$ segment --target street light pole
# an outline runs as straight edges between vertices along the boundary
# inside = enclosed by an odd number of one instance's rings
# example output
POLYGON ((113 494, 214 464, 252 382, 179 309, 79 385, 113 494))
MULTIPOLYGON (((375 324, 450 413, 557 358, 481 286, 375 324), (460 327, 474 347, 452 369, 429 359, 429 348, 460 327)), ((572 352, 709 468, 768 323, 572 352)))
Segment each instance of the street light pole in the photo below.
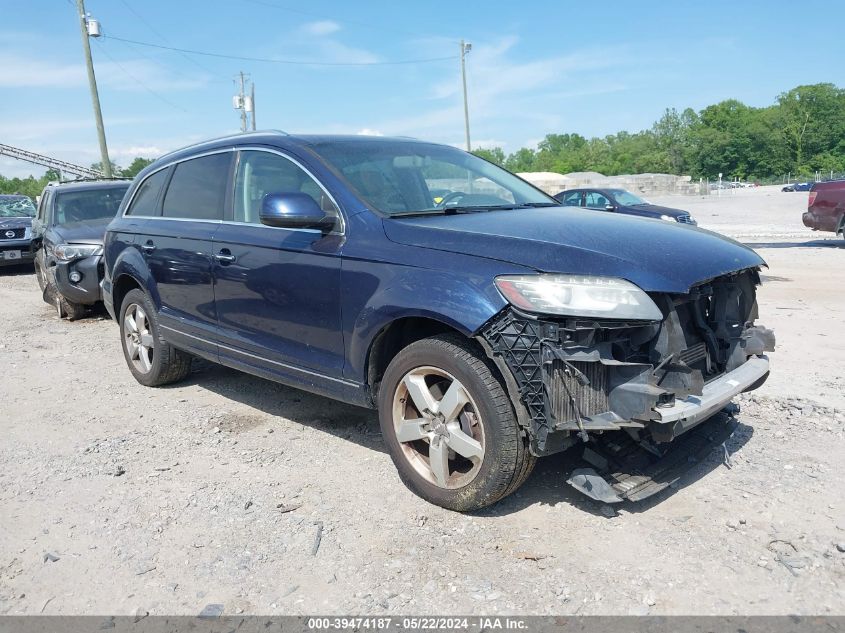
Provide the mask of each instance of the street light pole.
POLYGON ((466 150, 471 152, 470 133, 468 107, 467 85, 466 78, 466 66, 465 61, 466 55, 471 49, 472 45, 461 40, 460 42, 461 62, 461 71, 463 87, 463 98, 465 125, 466 150))
POLYGON ((89 40, 88 20, 85 13, 84 0, 76 0, 79 17, 84 53, 86 60, 87 73, 94 112, 102 164, 102 172, 106 178, 112 178, 111 164, 108 153, 100 103, 92 59, 89 40))

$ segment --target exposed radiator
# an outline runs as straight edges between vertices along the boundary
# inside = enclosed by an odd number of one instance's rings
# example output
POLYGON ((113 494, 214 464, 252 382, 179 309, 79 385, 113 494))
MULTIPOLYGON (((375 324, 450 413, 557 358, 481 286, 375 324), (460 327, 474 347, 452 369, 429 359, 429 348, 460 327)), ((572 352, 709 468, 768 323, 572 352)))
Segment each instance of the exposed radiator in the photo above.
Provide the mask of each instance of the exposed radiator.
POLYGON ((562 361, 556 360, 552 366, 552 378, 549 385, 549 395, 552 411, 557 422, 568 422, 576 419, 576 413, 565 387, 567 387, 576 401, 581 415, 585 417, 609 411, 607 391, 607 368, 599 362, 572 362, 571 364, 583 373, 589 379, 590 385, 582 386, 574 376, 566 373, 566 366, 562 361))

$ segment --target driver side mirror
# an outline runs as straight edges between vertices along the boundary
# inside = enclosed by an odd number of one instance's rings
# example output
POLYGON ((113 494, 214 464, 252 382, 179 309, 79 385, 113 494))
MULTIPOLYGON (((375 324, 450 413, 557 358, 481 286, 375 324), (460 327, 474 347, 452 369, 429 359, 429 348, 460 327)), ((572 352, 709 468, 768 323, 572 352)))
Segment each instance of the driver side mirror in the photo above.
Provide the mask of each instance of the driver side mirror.
POLYGON ((316 229, 326 232, 332 229, 335 225, 335 218, 326 214, 312 197, 304 193, 296 192, 285 192, 283 193, 270 193, 263 197, 259 215, 260 222, 265 225, 275 227, 298 229, 316 229))
POLYGON ((616 209, 616 207, 612 204, 608 204, 605 206, 605 210, 608 211, 615 211, 616 209))

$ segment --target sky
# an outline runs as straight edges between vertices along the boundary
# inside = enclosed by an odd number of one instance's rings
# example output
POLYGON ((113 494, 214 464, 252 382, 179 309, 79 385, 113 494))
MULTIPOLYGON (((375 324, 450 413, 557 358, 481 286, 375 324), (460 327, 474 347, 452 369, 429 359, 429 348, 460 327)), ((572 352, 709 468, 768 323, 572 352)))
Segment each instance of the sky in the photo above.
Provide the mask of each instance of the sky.
MULTIPOLYGON (((110 156, 123 167, 136 156, 153 157, 190 143, 239 131, 239 114, 232 106, 236 75, 243 70, 255 83, 257 128, 307 133, 358 133, 409 136, 463 147, 464 127, 459 48, 461 38, 473 44, 466 58, 472 148, 500 146, 509 154, 523 146, 533 147, 548 133, 576 132, 588 137, 649 128, 667 107, 697 109, 732 97, 752 106, 772 105, 778 94, 801 84, 829 82, 845 87, 845 39, 841 35, 845 6, 842 2, 791 1, 624 2, 425 0, 308 0, 86 0, 86 11, 99 21, 104 36, 91 42, 110 156), (120 40, 274 61, 248 61, 175 52, 120 40)), ((100 159, 74 0, 0 0, 0 142, 87 166, 100 159)), ((43 174, 40 166, 0 156, 0 174, 8 177, 43 174)))

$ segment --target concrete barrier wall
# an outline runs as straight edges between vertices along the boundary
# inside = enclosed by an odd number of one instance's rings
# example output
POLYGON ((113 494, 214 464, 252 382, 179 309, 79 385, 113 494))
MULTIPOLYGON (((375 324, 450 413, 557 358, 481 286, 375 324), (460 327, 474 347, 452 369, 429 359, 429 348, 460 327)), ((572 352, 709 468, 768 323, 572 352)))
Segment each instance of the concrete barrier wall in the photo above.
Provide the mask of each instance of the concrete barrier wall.
POLYGON ((652 195, 694 195, 700 193, 699 182, 693 182, 690 176, 679 176, 668 174, 644 174, 608 176, 595 172, 576 172, 563 175, 549 172, 525 172, 518 175, 551 195, 570 189, 584 187, 607 188, 620 188, 628 190, 636 194, 647 196, 652 195))

